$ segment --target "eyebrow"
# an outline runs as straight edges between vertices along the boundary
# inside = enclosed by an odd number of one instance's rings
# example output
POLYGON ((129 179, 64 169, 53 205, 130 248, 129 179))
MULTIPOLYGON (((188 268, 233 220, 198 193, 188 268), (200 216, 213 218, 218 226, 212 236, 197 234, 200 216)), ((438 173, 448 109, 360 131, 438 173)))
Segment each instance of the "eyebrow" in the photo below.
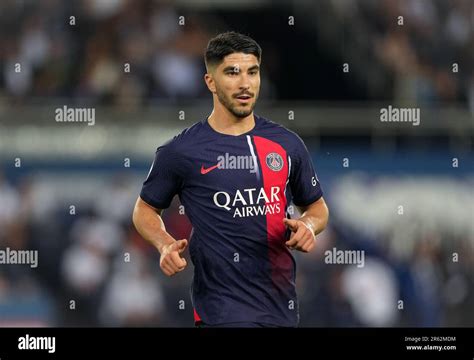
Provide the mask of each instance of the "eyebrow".
MULTIPOLYGON (((237 66, 228 66, 223 69, 223 72, 234 71, 236 67, 237 66)), ((255 70, 259 70, 259 65, 255 65, 251 66, 248 70, 249 71, 255 70)))

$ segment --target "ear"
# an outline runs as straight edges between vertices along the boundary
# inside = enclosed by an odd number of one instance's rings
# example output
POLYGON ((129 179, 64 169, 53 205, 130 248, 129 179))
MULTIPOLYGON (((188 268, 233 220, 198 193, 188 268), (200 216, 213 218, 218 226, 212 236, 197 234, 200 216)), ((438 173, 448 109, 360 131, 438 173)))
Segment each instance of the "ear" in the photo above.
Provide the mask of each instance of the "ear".
POLYGON ((212 74, 208 73, 207 73, 204 75, 204 79, 208 88, 211 93, 216 93, 216 89, 214 80, 212 74))

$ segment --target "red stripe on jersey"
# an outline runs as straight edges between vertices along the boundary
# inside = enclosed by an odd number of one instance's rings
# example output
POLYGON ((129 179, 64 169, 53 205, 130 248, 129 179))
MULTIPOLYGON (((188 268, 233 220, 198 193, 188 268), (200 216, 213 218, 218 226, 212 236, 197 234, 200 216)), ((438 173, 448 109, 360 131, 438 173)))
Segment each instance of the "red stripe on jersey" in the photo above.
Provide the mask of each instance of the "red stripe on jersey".
POLYGON ((195 323, 203 322, 202 321, 200 317, 196 311, 197 310, 193 309, 194 313, 194 319, 195 323))
POLYGON ((285 244, 286 240, 285 235, 286 231, 286 227, 283 222, 287 203, 285 192, 286 183, 288 178, 288 164, 286 151, 280 144, 258 136, 253 136, 257 154, 261 167, 261 172, 263 179, 263 185, 267 194, 272 194, 272 188, 278 187, 277 197, 278 201, 271 195, 268 204, 272 206, 278 202, 280 207, 280 213, 266 213, 267 227, 267 237, 269 248, 269 256, 272 269, 272 278, 277 287, 287 284, 291 279, 293 265, 293 261, 288 249, 285 244))

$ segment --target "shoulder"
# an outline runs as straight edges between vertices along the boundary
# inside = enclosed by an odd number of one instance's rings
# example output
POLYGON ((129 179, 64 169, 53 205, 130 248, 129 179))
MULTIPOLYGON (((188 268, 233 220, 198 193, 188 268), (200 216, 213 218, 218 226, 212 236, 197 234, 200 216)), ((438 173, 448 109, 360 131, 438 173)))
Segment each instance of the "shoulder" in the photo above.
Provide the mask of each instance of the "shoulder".
POLYGON ((158 147, 157 151, 163 151, 170 154, 183 154, 187 152, 189 148, 193 146, 193 144, 198 137, 197 137, 201 131, 203 126, 203 122, 198 122, 193 125, 183 130, 172 138, 165 142, 165 143, 158 147))
POLYGON ((283 143, 285 148, 291 152, 299 152, 306 149, 303 139, 295 132, 289 129, 282 125, 268 119, 259 116, 258 118, 260 123, 259 128, 262 132, 279 140, 279 142, 283 143))

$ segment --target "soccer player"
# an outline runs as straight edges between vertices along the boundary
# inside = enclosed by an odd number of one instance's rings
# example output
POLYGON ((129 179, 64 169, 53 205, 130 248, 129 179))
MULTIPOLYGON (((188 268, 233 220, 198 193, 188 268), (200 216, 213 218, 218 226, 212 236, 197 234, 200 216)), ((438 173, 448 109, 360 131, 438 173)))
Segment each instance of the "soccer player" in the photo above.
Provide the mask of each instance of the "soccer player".
POLYGON ((195 322, 197 326, 239 327, 296 327, 299 319, 297 297, 295 289, 295 261, 290 250, 309 252, 314 249, 317 235, 325 228, 328 220, 328 210, 322 195, 322 190, 306 147, 300 137, 282 126, 255 114, 253 110, 259 94, 260 82, 261 48, 252 38, 235 32, 225 32, 210 40, 205 55, 206 72, 204 79, 213 97, 213 111, 207 118, 191 126, 157 149, 155 158, 134 209, 133 220, 138 233, 155 246, 160 253, 160 267, 166 275, 171 276, 185 269, 188 263, 181 255, 189 243, 190 257, 194 266, 194 275, 191 293, 195 322), (161 218, 162 210, 167 208, 177 193, 193 226, 192 238, 176 240, 168 233, 161 218), (291 200, 301 211, 302 217, 290 220, 288 209, 291 200))

